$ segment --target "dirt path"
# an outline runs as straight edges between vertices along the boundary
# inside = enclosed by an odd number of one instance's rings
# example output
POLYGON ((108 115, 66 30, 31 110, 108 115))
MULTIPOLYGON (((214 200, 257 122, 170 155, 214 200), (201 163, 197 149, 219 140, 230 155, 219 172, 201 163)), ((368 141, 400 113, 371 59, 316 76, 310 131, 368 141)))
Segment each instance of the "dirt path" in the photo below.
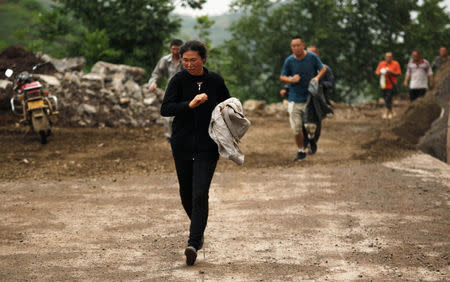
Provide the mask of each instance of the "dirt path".
POLYGON ((60 280, 158 280, 280 280, 450 280, 450 221, 449 217, 450 169, 448 165, 403 146, 399 139, 383 132, 383 121, 379 120, 380 108, 357 113, 343 110, 325 123, 317 154, 293 165, 292 138, 285 118, 252 117, 253 126, 242 144, 242 149, 246 154, 246 163, 242 169, 227 161, 221 160, 210 193, 210 213, 205 245, 194 267, 185 267, 183 252, 187 238, 188 223, 180 204, 170 151, 159 127, 143 130, 133 129, 56 129, 49 146, 41 146, 32 136, 22 139, 18 129, 7 127, 1 128, 0 169, 0 281, 27 280, 51 281, 60 280))
MULTIPOLYGON (((137 175, 148 176, 156 173, 173 172, 174 168, 169 145, 164 139, 163 129, 159 126, 143 129, 116 129, 106 128, 100 129, 78 128, 54 128, 48 145, 40 145, 37 135, 31 134, 24 137, 24 128, 4 125, 0 130, 0 179, 7 181, 30 179, 44 179, 48 180, 87 177, 119 177, 123 175, 137 175)), ((412 153, 411 149, 394 136, 384 136, 382 130, 390 121, 380 120, 381 108, 369 108, 360 110, 338 109, 335 117, 324 121, 318 153, 298 163, 291 163, 296 152, 292 136, 286 116, 274 117, 251 116, 252 126, 240 146, 246 157, 244 167, 239 167, 230 161, 222 160, 217 167, 219 171, 234 171, 260 168, 329 166, 379 161, 402 157, 412 153)), ((397 110, 403 111, 404 106, 397 110)))

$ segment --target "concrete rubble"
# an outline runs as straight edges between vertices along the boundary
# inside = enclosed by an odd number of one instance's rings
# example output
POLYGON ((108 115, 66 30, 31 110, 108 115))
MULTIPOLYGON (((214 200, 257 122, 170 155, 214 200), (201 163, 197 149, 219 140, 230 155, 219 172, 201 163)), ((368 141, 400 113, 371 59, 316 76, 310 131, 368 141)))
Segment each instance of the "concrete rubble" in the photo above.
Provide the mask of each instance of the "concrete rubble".
MULTIPOLYGON (((39 80, 49 92, 58 98, 59 110, 58 126, 104 127, 118 127, 122 126, 135 127, 144 127, 159 122, 160 118, 159 112, 164 93, 160 88, 152 92, 147 84, 140 85, 146 72, 143 68, 122 65, 118 65, 100 61, 93 66, 90 73, 81 72, 85 61, 79 58, 58 60, 50 58, 47 54, 40 56, 53 63, 58 71, 53 75, 36 74, 39 80)), ((0 92, 7 95, 2 95, 6 109, 12 96, 12 83, 8 80, 1 80, 0 85, 0 92)))

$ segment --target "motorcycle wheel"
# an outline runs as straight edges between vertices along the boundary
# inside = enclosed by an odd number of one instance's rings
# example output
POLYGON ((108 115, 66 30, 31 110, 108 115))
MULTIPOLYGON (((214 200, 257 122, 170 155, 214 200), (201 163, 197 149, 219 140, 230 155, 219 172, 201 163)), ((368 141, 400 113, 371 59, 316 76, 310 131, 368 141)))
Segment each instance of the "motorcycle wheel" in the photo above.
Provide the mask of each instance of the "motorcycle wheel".
POLYGON ((42 130, 40 131, 39 132, 40 137, 41 141, 41 144, 46 144, 47 142, 47 136, 48 136, 46 132, 42 130))
POLYGON ((38 110, 31 112, 31 116, 32 126, 33 130, 40 135, 41 142, 42 144, 46 144, 47 142, 48 130, 50 130, 50 125, 47 116, 44 112, 38 110))

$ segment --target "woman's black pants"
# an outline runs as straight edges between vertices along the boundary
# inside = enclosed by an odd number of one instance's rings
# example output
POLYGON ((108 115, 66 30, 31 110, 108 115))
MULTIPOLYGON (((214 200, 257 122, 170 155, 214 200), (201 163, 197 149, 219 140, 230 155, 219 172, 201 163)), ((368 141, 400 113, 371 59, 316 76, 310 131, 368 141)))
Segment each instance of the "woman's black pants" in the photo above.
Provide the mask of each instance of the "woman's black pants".
POLYGON ((392 110, 392 99, 394 94, 393 93, 393 89, 381 89, 381 91, 383 98, 384 99, 386 108, 390 110, 391 108, 392 110))
POLYGON ((212 160, 175 160, 175 164, 180 188, 180 193, 182 204, 187 214, 191 221, 188 245, 193 247, 198 250, 207 224, 208 214, 208 207, 209 189, 217 163, 217 159, 212 160))

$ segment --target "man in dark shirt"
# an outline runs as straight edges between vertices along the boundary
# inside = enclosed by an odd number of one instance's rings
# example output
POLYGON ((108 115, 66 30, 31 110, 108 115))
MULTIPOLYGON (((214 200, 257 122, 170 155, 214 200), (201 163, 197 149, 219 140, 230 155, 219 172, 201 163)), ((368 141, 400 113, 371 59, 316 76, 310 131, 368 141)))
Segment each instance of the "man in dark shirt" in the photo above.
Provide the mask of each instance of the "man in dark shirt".
MULTIPOLYGON (((330 104, 328 97, 328 93, 329 93, 334 89, 335 83, 335 79, 331 69, 328 65, 324 64, 323 65, 326 69, 326 71, 322 78, 319 80, 319 84, 323 91, 325 97, 328 104, 330 104)), ((321 121, 317 125, 315 132, 313 136, 309 136, 304 125, 302 128, 304 138, 303 141, 304 148, 306 148, 310 145, 311 154, 315 154, 317 150, 317 143, 319 139, 321 132, 321 121)), ((320 53, 317 47, 312 45, 307 48, 307 51, 315 53, 320 58, 320 53)))

